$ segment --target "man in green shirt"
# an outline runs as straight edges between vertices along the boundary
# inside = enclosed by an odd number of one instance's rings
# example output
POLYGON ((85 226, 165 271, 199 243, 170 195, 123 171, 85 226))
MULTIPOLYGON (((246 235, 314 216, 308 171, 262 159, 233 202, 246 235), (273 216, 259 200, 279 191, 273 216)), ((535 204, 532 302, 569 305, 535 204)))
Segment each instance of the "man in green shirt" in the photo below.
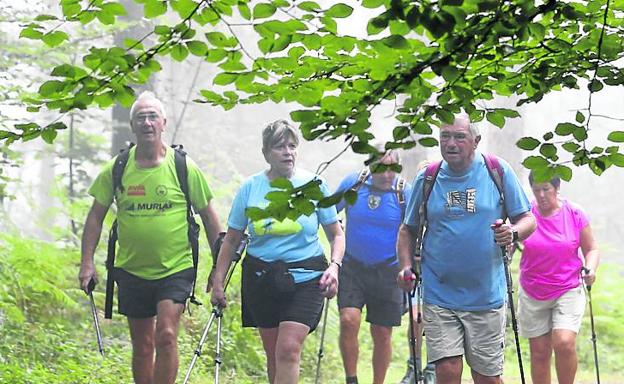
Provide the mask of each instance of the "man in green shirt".
MULTIPOLYGON (((129 158, 122 176, 123 189, 113 193, 113 160, 107 163, 88 191, 94 201, 86 219, 82 240, 81 265, 79 275, 81 287, 86 293, 91 279, 97 280, 93 257, 101 234, 103 221, 114 199, 117 207, 118 235, 119 246, 113 273, 118 286, 119 313, 127 315, 133 347, 132 367, 134 380, 137 384, 175 383, 178 367, 177 336, 179 321, 192 287, 196 272, 194 268, 188 236, 187 203, 177 178, 173 149, 162 141, 162 134, 166 126, 166 117, 162 103, 150 92, 142 92, 130 109, 131 127, 138 145, 130 149, 129 158)), ((197 165, 187 157, 189 199, 194 209, 201 217, 209 243, 213 247, 221 229, 217 215, 211 204, 212 193, 197 165)))

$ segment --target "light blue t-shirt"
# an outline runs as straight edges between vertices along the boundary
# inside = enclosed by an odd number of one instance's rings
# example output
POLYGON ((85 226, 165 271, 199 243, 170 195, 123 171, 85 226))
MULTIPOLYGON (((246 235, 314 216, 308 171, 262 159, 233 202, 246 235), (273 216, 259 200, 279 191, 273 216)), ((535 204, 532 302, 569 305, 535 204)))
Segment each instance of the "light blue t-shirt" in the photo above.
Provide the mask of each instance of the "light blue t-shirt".
MULTIPOLYGON (((490 176, 482 154, 477 151, 474 161, 467 171, 461 174, 455 173, 443 162, 427 204, 428 227, 423 240, 422 267, 424 295, 424 302, 450 309, 470 311, 493 309, 503 306, 506 296, 506 285, 503 262, 500 247, 495 244, 493 231, 490 226, 497 219, 501 218, 503 213, 499 192, 490 176)), ((509 217, 514 217, 530 210, 530 204, 515 174, 509 164, 499 158, 504 174, 503 181, 506 207, 509 217)), ((412 227, 417 227, 419 223, 418 209, 422 200, 423 179, 425 170, 416 175, 412 197, 409 199, 404 223, 412 227)))
MULTIPOLYGON (((248 248, 248 253, 266 262, 281 260, 288 263, 300 261, 312 257, 322 255, 323 251, 318 236, 318 224, 327 225, 338 221, 336 210, 334 206, 327 208, 318 208, 309 216, 301 216, 295 221, 287 219, 280 222, 273 218, 269 218, 253 222, 247 217, 245 210, 249 207, 257 207, 264 208, 269 204, 264 195, 276 189, 271 186, 265 170, 250 177, 243 183, 234 200, 228 220, 228 227, 242 231, 248 228, 250 236, 250 242, 248 248)), ((319 176, 308 171, 296 169, 293 176, 289 179, 295 188, 302 185, 319 176)), ((307 281, 319 276, 322 272, 299 269, 290 269, 297 283, 307 281)), ((320 187, 324 196, 329 196, 330 192, 325 181, 321 179, 322 183, 320 187)))
MULTIPOLYGON (((343 199, 337 206, 338 212, 346 207, 346 257, 354 259, 365 265, 372 265, 382 263, 394 258, 394 262, 388 265, 394 265, 398 263, 396 256, 396 245, 398 229, 403 219, 403 210, 406 206, 406 200, 402 208, 399 202, 396 190, 383 191, 372 187, 372 177, 369 176, 365 182, 357 191, 358 197, 356 203, 348 207, 343 199)), ((358 183, 359 173, 353 173, 344 178, 336 191, 346 191, 358 183)), ((403 194, 405 201, 411 194, 412 189, 410 183, 405 183, 403 194)), ((394 189, 399 178, 394 180, 394 189)))

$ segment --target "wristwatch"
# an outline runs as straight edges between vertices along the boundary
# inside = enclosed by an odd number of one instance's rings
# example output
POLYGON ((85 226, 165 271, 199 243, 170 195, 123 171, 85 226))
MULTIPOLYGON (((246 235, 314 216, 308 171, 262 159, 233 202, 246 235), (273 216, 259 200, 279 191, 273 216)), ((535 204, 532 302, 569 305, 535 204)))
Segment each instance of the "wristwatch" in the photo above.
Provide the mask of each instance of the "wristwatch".
POLYGON ((337 265, 339 270, 342 268, 342 262, 337 261, 333 260, 332 260, 330 264, 335 264, 337 265))
POLYGON ((517 242, 519 239, 519 234, 517 228, 512 226, 512 240, 513 242, 517 242))

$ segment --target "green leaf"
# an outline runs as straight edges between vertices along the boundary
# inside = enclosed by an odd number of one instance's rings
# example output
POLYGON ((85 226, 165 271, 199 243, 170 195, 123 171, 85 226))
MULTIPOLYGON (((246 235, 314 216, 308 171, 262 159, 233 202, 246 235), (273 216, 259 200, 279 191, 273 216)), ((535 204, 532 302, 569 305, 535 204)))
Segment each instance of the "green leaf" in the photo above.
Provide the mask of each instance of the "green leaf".
POLYGON ((223 72, 216 75, 213 81, 214 84, 219 85, 225 85, 233 83, 237 78, 238 76, 239 75, 235 74, 223 72))
POLYGON ((406 50, 411 48, 409 42, 403 36, 399 35, 391 35, 387 37, 382 39, 381 42, 387 46, 391 48, 402 50, 406 50))
POLYGON ((548 132, 543 135, 543 140, 548 141, 552 139, 553 139, 554 135, 553 132, 548 132))
POLYGON ((618 153, 612 153, 608 155, 608 157, 612 164, 619 167, 624 167, 624 154, 618 153))
POLYGON ((305 11, 312 12, 321 10, 321 8, 319 4, 313 1, 303 1, 297 5, 298 8, 305 11))
POLYGON ((545 143, 541 145, 540 150, 540 154, 547 158, 554 160, 557 155, 557 149, 553 144, 549 143, 545 143))
POLYGON ((533 150, 539 146, 540 145, 540 141, 532 137, 522 137, 516 144, 518 148, 525 150, 533 150))
POLYGON ((276 11, 276 7, 273 5, 269 3, 259 3, 254 6, 253 11, 253 18, 256 19, 267 18, 273 15, 276 11))
POLYGON ((167 3, 168 2, 164 1, 149 0, 144 3, 144 16, 147 18, 154 18, 162 15, 166 13, 167 9, 167 3))
POLYGON ((426 137, 418 140, 418 143, 423 146, 426 147, 434 147, 438 145, 438 140, 432 137, 426 137))
POLYGON ((573 137, 578 141, 583 141, 588 138, 587 134, 587 130, 583 127, 578 127, 574 130, 573 135, 573 137))
POLYGON ((591 92, 597 92, 603 89, 604 86, 603 85, 598 79, 594 79, 588 84, 588 88, 590 91, 591 92))
POLYGON ((319 201, 318 206, 322 208, 325 208, 333 206, 337 204, 342 200, 343 194, 344 193, 337 193, 324 198, 320 200, 319 201))
POLYGON ((574 142, 567 142, 569 143, 564 143, 562 146, 562 148, 568 152, 573 153, 575 153, 580 147, 580 145, 578 143, 574 142))
POLYGON ((60 81, 56 80, 51 80, 46 82, 41 85, 38 91, 41 96, 44 97, 49 97, 54 94, 63 90, 65 86, 65 82, 60 81))
POLYGON ((53 129, 45 129, 41 132, 41 136, 44 141, 49 144, 52 144, 57 136, 57 131, 53 129))
POLYGON ((554 169, 555 174, 559 176, 562 179, 566 181, 570 181, 572 177, 572 171, 569 167, 562 165, 557 165, 554 169))
POLYGON ((39 21, 37 22, 43 21, 58 20, 58 17, 57 17, 53 15, 44 14, 40 14, 35 17, 34 21, 39 21))
POLYGON ((576 114, 576 118, 575 118, 578 123, 582 124, 585 120, 584 114, 579 111, 576 114))
POLYGON ((356 203, 358 195, 357 192, 352 189, 348 189, 344 194, 343 198, 348 205, 353 205, 356 203))
POLYGON ((329 8, 325 13, 326 16, 334 18, 345 18, 351 15, 353 11, 353 8, 347 5, 342 3, 338 3, 329 8))
POLYGON ((238 5, 237 5, 239 13, 244 19, 249 20, 251 19, 251 12, 248 5, 239 1, 238 5))
POLYGON ((496 111, 494 112, 487 112, 486 115, 486 119, 491 123, 496 126, 500 128, 503 128, 505 123, 505 117, 501 114, 496 111))
POLYGON ((67 40, 69 36, 66 33, 62 31, 53 31, 45 34, 41 39, 45 44, 51 47, 55 47, 61 44, 66 40, 67 40))
POLYGON ((528 156, 522 163, 526 168, 531 169, 535 169, 547 167, 549 163, 546 159, 540 156, 528 156))
POLYGON ((194 40, 186 43, 187 47, 191 54, 195 55, 196 56, 205 56, 208 50, 208 49, 207 45, 203 42, 198 40, 194 40))
POLYGON ((556 127, 555 129, 555 133, 560 136, 566 136, 572 134, 578 127, 577 125, 570 123, 559 123, 556 127))
POLYGON ((38 40, 42 38, 43 34, 42 32, 36 29, 31 25, 21 31, 19 37, 22 38, 26 38, 36 40, 38 40))
POLYGON ((178 44, 174 46, 173 45, 171 52, 171 57, 175 60, 179 62, 181 62, 185 60, 189 53, 188 49, 182 44, 178 44))
POLYGON ((610 132, 607 138, 607 140, 620 143, 620 142, 624 142, 624 131, 614 131, 610 132))
POLYGON ((274 188, 290 190, 293 189, 293 184, 286 178, 281 177, 275 179, 270 182, 270 186, 274 188))
POLYGON ((371 8, 369 9, 377 8, 381 6, 385 3, 385 0, 363 0, 362 2, 362 6, 366 8, 371 8))

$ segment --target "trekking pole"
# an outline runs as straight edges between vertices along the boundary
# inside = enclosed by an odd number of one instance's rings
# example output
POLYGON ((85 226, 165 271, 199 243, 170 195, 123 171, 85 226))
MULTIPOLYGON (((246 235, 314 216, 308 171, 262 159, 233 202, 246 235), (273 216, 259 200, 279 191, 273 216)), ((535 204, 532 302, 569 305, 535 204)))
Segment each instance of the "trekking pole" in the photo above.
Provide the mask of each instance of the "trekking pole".
POLYGON ((321 334, 321 338, 318 352, 317 357, 317 364, 316 369, 315 384, 319 384, 320 374, 320 370, 321 360, 324 355, 324 340, 326 331, 327 323, 327 319, 329 307, 329 298, 325 298, 325 309, 323 317, 323 322, 321 334))
MULTIPOLYGON (((514 334, 515 343, 521 379, 521 383, 525 384, 525 379, 522 360, 519 338, 517 322, 514 305, 513 296, 513 283, 510 268, 511 256, 509 255, 505 246, 500 246, 502 254, 508 297, 508 301, 510 309, 512 321, 512 327, 514 334)), ((499 219, 492 226, 492 228, 500 227, 503 223, 503 221, 499 219)))
MULTIPOLYGON (((593 346, 594 359, 595 365, 597 384, 600 384, 599 367, 598 361, 597 344, 597 339, 595 331, 594 319, 593 312, 592 304, 591 291, 592 286, 584 284, 587 293, 590 313, 591 335, 591 339, 593 346)), ((582 273, 588 273, 589 269, 583 266, 582 269, 582 273)))
MULTIPOLYGON (((415 285, 412 291, 409 295, 408 300, 409 321, 410 343, 410 348, 412 359, 414 366, 414 384, 418 384, 422 380, 421 376, 420 367, 416 367, 416 331, 414 328, 414 319, 412 298, 416 295, 420 293, 420 285, 421 281, 420 270, 420 261, 417 257, 415 269, 411 269, 412 276, 403 276, 403 280, 416 280, 415 285)), ((417 316, 417 320, 419 323, 422 321, 420 311, 417 316)), ((420 307, 419 299, 417 297, 417 307, 420 307)))
POLYGON ((92 278, 89 282, 87 290, 88 290, 88 294, 90 301, 91 311, 98 344, 99 353, 104 357, 104 352, 102 339, 99 324, 96 305, 95 304, 92 291, 95 289, 96 284, 94 279, 92 278))
POLYGON ((217 336, 215 356, 215 376, 214 383, 217 384, 219 383, 219 375, 221 363, 222 363, 220 351, 221 342, 222 322, 222 318, 223 314, 221 306, 216 306, 214 310, 217 321, 217 336))
MULTIPOLYGON (((214 306, 210 317, 203 331, 199 342, 194 352, 194 355, 188 369, 183 383, 187 384, 190 378, 193 368, 202 352, 203 346, 204 345, 209 331, 215 318, 218 318, 217 351, 218 357, 215 358, 216 367, 215 380, 218 380, 218 369, 221 363, 219 346, 221 334, 221 325, 222 309, 218 306, 214 306)), ((248 235, 244 234, 243 238, 235 252, 226 276, 224 287, 224 292, 226 291, 236 266, 249 240, 248 235)))

